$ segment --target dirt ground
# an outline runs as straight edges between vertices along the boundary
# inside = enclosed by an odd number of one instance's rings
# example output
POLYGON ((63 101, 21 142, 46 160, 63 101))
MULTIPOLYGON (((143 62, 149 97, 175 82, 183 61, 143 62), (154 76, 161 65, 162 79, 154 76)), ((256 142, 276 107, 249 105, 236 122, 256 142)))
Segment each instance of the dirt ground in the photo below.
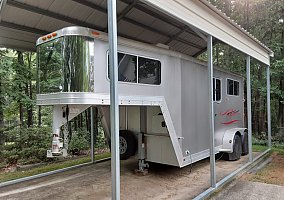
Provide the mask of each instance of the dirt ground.
MULTIPOLYGON (((210 172, 208 159, 203 160, 194 164, 180 169, 180 168, 150 163, 149 175, 143 176, 135 175, 134 170, 137 166, 137 159, 126 160, 121 162, 121 199, 139 200, 140 199, 191 199, 209 187, 210 172)), ((111 198, 111 180, 110 161, 105 162, 80 168, 62 173, 9 186, 0 189, 0 199, 10 200, 19 199, 49 199, 59 200, 66 199, 97 199, 102 200, 111 198)), ((221 160, 217 161, 217 180, 221 179, 248 161, 248 157, 244 156, 239 161, 231 162, 221 160)))
POLYGON ((274 152, 271 157, 266 160, 271 162, 258 171, 256 170, 262 166, 257 166, 253 169, 245 174, 237 180, 232 182, 224 188, 218 193, 211 197, 210 200, 220 200, 218 199, 227 200, 237 200, 241 199, 258 200, 265 200, 269 199, 278 200, 284 200, 284 155, 280 155, 274 152))
POLYGON ((271 161, 266 167, 254 174, 247 174, 247 175, 243 177, 247 180, 261 182, 271 184, 279 185, 284 186, 284 155, 276 154, 278 153, 273 153, 271 157, 272 157, 272 160, 271 161))

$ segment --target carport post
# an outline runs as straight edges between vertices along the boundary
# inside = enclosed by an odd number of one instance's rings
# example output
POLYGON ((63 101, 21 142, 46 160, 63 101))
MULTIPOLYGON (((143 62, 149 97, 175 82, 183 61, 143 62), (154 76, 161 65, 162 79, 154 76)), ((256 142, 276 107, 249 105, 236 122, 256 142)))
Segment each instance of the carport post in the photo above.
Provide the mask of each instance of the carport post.
POLYGON ((95 159, 94 144, 94 119, 93 112, 93 108, 92 106, 90 107, 91 111, 90 109, 91 115, 91 127, 90 125, 91 133, 91 162, 94 163, 95 159))
POLYGON ((253 161, 252 152, 252 121, 251 104, 251 87, 250 70, 250 56, 247 56, 246 59, 246 66, 247 84, 247 115, 248 131, 248 135, 249 153, 249 161, 251 162, 253 161))
POLYGON ((270 66, 266 66, 267 78, 267 120, 268 136, 268 147, 270 148, 272 147, 271 140, 271 118, 270 101, 270 66))
POLYGON ((216 182, 215 155, 215 144, 214 139, 215 141, 214 130, 214 113, 213 94, 213 63, 212 36, 210 35, 208 35, 207 41, 208 61, 208 69, 209 89, 209 109, 210 113, 209 118, 209 123, 210 143, 210 177, 211 187, 215 188, 216 186, 216 182))
POLYGON ((116 0, 108 0, 108 37, 109 43, 110 77, 110 109, 111 131, 111 168, 112 190, 112 200, 120 200, 120 165, 119 142, 119 114, 118 93, 117 88, 118 82, 117 49, 117 29, 116 6, 116 0))

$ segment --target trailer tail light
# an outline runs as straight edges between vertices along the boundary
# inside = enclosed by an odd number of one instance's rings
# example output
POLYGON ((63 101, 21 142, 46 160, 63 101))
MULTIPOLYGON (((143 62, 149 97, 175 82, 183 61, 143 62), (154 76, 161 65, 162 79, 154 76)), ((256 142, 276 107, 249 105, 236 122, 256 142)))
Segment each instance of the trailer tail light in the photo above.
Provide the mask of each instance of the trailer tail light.
POLYGON ((55 32, 51 34, 53 35, 51 36, 56 37, 57 35, 57 33, 55 32))
POLYGON ((47 35, 47 37, 49 40, 52 36, 53 35, 47 35))
POLYGON ((46 37, 42 37, 42 39, 44 42, 47 38, 46 37))

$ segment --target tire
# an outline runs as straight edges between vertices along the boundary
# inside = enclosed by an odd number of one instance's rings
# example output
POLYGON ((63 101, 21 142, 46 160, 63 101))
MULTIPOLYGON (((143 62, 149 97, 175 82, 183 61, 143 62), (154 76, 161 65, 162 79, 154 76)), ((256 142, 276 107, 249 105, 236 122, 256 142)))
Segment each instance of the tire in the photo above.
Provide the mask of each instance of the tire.
POLYGON ((137 142, 135 137, 134 134, 130 131, 125 130, 121 130, 120 133, 119 139, 120 151, 120 158, 121 160, 125 160, 136 153, 137 146, 137 142))
POLYGON ((245 131, 242 138, 242 154, 243 156, 248 154, 249 153, 248 146, 248 133, 249 132, 245 131))
POLYGON ((242 143, 241 139, 239 135, 235 135, 233 141, 233 151, 232 153, 228 153, 225 155, 225 159, 231 161, 239 160, 242 154, 242 143))

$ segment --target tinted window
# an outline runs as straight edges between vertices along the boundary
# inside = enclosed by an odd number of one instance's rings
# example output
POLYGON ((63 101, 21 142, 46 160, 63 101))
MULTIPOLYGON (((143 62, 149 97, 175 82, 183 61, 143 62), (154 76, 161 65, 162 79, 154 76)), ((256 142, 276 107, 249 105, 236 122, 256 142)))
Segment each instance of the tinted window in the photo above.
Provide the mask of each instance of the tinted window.
POLYGON ((234 82, 234 95, 238 96, 239 94, 239 82, 235 81, 234 82))
POLYGON ((152 84, 159 85, 161 82, 161 65, 160 61, 155 60, 146 58, 139 57, 138 62, 138 83, 148 84, 152 84))
POLYGON ((220 101, 221 99, 221 80, 216 78, 213 78, 213 101, 220 101))
POLYGON ((239 83, 240 82, 236 81, 230 79, 227 79, 227 94, 230 95, 238 96, 239 94, 239 83))
POLYGON ((233 83, 234 81, 230 79, 227 79, 227 94, 232 95, 234 94, 233 89, 234 91, 233 83))
MULTIPOLYGON (((158 85, 161 83, 161 63, 160 61, 127 54, 118 52, 118 81, 126 82, 139 83, 147 84, 158 85), (138 67, 137 64, 137 58, 138 60, 138 67), (138 75, 138 80, 137 78, 138 75)), ((108 75, 110 78, 110 70, 109 70, 108 71, 108 75)), ((108 57, 108 62, 109 64, 109 55, 108 57)), ((108 70, 109 66, 108 64, 108 70)))
POLYGON ((137 70, 136 72, 137 66, 137 58, 136 56, 120 53, 118 53, 118 79, 119 81, 128 82, 137 82, 137 70))
MULTIPOLYGON (((135 56, 127 54, 122 53, 118 53, 118 81, 127 82, 131 82, 136 83, 137 81, 137 56, 135 56)), ((108 75, 110 78, 110 68, 108 71, 108 75)), ((108 57, 108 64, 109 62, 109 55, 108 57)), ((108 66, 109 68, 109 65, 108 66)))

